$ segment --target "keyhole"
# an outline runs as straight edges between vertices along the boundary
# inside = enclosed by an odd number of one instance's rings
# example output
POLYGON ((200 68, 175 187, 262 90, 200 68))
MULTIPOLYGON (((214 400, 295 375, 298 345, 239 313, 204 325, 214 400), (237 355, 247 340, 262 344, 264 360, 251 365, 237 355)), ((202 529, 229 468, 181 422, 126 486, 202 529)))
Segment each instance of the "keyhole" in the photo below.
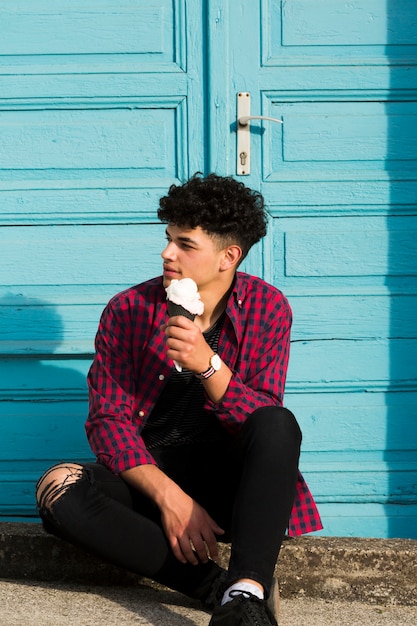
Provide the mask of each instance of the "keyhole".
POLYGON ((239 156, 240 156, 240 161, 242 166, 244 166, 246 163, 247 153, 245 152, 241 152, 239 156))

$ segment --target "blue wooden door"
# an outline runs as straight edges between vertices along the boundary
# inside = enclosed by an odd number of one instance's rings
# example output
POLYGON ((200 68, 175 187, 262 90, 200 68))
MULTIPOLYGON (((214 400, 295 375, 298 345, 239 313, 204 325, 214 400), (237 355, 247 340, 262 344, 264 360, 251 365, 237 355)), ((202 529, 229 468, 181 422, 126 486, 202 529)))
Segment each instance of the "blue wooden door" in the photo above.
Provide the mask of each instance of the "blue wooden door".
POLYGON ((35 517, 34 484, 41 472, 56 460, 92 458, 83 430, 87 410, 85 377, 92 358, 94 337, 101 311, 110 297, 117 291, 161 272, 163 229, 155 219, 158 200, 172 182, 185 180, 191 172, 204 168, 204 144, 203 25, 199 3, 180 0, 124 0, 38 0, 6 0, 0 3, 0 346, 0 515, 35 517))
POLYGON ((85 375, 92 357, 94 335, 101 310, 110 296, 120 289, 159 273, 163 235, 155 217, 158 199, 172 182, 182 181, 197 170, 236 175, 236 94, 250 93, 252 114, 280 118, 284 124, 251 121, 251 173, 240 179, 265 193, 271 218, 268 238, 249 256, 244 269, 262 275, 287 293, 294 311, 294 331, 286 403, 296 413, 305 433, 301 465, 319 501, 327 535, 416 536, 416 362, 415 355, 416 265, 416 11, 413 0, 401 1, 359 0, 342 5, 338 0, 264 0, 230 3, 219 0, 154 0, 150 3, 111 0, 15 2, 7 0, 1 3, 0 74, 0 351, 0 514, 7 516, 34 516, 33 484, 38 474, 56 460, 91 458, 83 430, 86 408, 85 375))
POLYGON ((214 126, 221 127, 222 84, 228 85, 223 130, 218 136, 212 168, 219 171, 235 172, 236 150, 235 136, 227 132, 227 126, 236 116, 236 94, 251 94, 251 114, 281 119, 283 124, 258 120, 251 121, 251 172, 245 181, 262 191, 268 203, 271 220, 268 239, 254 258, 254 272, 262 266, 265 278, 285 291, 295 312, 286 403, 297 414, 304 433, 301 466, 319 502, 325 528, 323 534, 371 536, 417 537, 416 303, 417 241, 416 231, 417 173, 417 6, 413 0, 403 2, 368 0, 342 3, 338 0, 262 0, 227 9, 218 1, 212 15, 213 36, 225 43, 217 48, 216 77, 218 92, 211 97, 214 126), (221 39, 219 23, 225 29, 221 39))

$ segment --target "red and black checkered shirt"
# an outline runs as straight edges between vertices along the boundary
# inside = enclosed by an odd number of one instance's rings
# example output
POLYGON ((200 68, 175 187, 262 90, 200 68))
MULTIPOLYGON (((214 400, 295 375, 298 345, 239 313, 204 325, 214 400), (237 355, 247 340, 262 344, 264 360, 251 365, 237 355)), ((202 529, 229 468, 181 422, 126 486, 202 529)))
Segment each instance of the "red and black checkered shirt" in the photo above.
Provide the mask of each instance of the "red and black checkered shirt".
MULTIPOLYGON (((155 463, 141 436, 142 429, 173 370, 173 363, 167 356, 166 337, 159 327, 167 321, 168 314, 162 276, 123 291, 112 298, 102 314, 96 338, 96 354, 88 375, 90 409, 86 425, 87 436, 98 461, 117 473, 138 465, 155 463)), ((215 404, 207 396, 204 408, 213 412, 226 430, 233 434, 253 411, 263 406, 282 405, 288 363, 292 314, 287 300, 280 291, 258 278, 238 272, 233 290, 228 301, 225 318, 218 345, 218 354, 234 373, 220 405, 215 404)), ((319 513, 303 477, 299 474, 296 497, 289 525, 289 535, 296 535, 322 529, 319 513)))

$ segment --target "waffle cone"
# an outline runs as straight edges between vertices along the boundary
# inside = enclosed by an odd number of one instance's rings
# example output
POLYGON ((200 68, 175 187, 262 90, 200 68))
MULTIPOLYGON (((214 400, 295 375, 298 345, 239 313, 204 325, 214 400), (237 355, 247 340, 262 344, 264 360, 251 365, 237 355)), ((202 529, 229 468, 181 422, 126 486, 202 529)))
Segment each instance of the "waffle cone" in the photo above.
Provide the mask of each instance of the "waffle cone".
POLYGON ((169 316, 171 317, 174 316, 181 315, 192 321, 194 321, 196 315, 187 310, 186 308, 181 305, 179 305, 169 300, 167 302, 169 316))

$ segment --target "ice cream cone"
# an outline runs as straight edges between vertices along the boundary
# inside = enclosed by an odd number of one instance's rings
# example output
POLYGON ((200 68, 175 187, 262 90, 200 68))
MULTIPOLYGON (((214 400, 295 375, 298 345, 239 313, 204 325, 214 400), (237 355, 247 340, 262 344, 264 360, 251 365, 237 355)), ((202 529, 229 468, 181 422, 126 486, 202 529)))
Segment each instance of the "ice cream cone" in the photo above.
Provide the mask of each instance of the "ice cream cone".
POLYGON ((192 313, 189 311, 183 306, 175 303, 169 300, 167 302, 169 316, 171 317, 174 316, 181 315, 192 321, 194 321, 196 314, 192 313))
MULTIPOLYGON (((201 301, 196 283, 191 278, 186 278, 179 280, 174 279, 166 289, 168 313, 170 317, 181 315, 194 322, 196 315, 201 315, 204 309, 204 305, 201 301)), ((178 372, 182 372, 182 367, 174 359, 174 364, 178 372)))

